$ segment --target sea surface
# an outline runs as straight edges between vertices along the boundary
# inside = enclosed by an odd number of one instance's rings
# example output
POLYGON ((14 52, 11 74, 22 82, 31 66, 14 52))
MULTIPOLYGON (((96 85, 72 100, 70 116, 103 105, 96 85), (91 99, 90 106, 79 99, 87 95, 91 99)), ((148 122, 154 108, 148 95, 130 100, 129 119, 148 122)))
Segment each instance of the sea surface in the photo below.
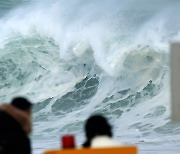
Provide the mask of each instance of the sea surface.
POLYGON ((13 97, 18 96, 24 96, 33 102, 33 132, 31 136, 33 149, 33 154, 39 154, 46 149, 55 148, 60 148, 60 137, 65 134, 75 134, 77 147, 85 141, 83 128, 85 120, 92 114, 100 113, 106 116, 113 127, 114 136, 114 140, 128 144, 136 144, 139 148, 140 154, 180 154, 180 125, 172 122, 170 115, 169 55, 170 43, 180 41, 180 0, 62 0, 0 0, 0 102, 10 102, 13 97))

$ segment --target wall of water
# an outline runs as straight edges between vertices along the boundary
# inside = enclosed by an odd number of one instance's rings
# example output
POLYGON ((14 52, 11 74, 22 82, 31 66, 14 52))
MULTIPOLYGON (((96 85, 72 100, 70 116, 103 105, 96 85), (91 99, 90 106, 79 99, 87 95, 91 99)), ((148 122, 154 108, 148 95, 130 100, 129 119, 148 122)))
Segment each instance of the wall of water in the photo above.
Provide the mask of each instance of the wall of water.
POLYGON ((102 113, 107 116, 114 127, 115 138, 126 143, 143 145, 143 147, 150 142, 152 147, 158 143, 166 142, 179 143, 179 134, 180 129, 179 125, 173 124, 170 119, 169 82, 169 42, 180 40, 179 0, 160 0, 152 1, 144 0, 140 2, 139 0, 101 0, 97 1, 93 0, 48 0, 45 2, 40 0, 32 1, 9 1, 1 0, 0 3, 0 73, 0 102, 8 102, 15 96, 24 95, 34 103, 33 116, 34 131, 32 136, 33 142, 33 148, 36 153, 46 148, 59 147, 59 136, 65 133, 76 133, 78 145, 83 142, 83 125, 86 118, 93 113, 102 113))

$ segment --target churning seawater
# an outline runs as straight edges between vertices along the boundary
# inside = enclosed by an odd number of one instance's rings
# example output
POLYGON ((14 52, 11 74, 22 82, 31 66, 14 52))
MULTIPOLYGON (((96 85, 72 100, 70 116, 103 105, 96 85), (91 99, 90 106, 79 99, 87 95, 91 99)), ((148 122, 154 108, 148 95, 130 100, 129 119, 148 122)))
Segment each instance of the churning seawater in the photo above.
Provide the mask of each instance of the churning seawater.
POLYGON ((180 125, 172 123, 170 117, 169 65, 169 42, 180 40, 180 0, 110 0, 50 0, 42 1, 0 0, 0 102, 8 102, 15 96, 25 96, 31 100, 34 104, 33 111, 33 132, 31 137, 33 145, 33 153, 38 154, 47 149, 60 147, 59 140, 60 136, 67 133, 72 133, 76 135, 77 143, 80 146, 84 140, 83 125, 85 120, 93 113, 101 113, 108 117, 114 129, 114 137, 115 139, 128 144, 136 144, 139 146, 140 154, 172 154, 179 153, 180 137, 180 125))

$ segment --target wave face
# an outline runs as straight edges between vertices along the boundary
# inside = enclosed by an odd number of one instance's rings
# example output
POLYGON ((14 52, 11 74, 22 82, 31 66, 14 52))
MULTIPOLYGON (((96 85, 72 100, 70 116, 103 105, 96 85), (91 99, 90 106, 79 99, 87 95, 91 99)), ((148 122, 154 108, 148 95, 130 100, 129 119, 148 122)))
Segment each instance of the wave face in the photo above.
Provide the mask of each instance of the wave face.
POLYGON ((154 146, 161 145, 167 148, 167 143, 174 147, 179 143, 180 125, 172 123, 170 119, 169 78, 169 41, 180 41, 180 23, 179 19, 180 9, 180 4, 179 0, 157 0, 153 2, 146 0, 142 1, 134 0, 101 0, 97 1, 93 0, 64 0, 28 1, 24 2, 18 1, 4 1, 0 0, 0 8, 7 8, 0 12, 1 16, 0 21, 0 102, 10 101, 12 97, 22 95, 27 97, 34 103, 33 116, 34 131, 32 136, 34 153, 39 153, 45 149, 59 147, 59 136, 68 133, 75 133, 77 138, 77 144, 80 146, 84 139, 83 128, 84 121, 93 113, 101 113, 107 116, 114 127, 114 135, 116 139, 126 143, 134 144, 138 144, 143 153, 143 149, 152 149, 154 146))

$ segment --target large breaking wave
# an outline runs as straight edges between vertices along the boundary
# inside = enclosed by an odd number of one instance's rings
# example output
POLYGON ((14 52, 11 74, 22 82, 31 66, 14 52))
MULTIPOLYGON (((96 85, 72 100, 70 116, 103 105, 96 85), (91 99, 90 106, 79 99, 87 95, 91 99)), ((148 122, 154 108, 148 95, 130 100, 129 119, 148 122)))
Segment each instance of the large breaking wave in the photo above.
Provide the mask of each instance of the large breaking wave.
MULTIPOLYGON (((141 144, 161 142, 177 141, 180 130, 179 125, 172 124, 170 119, 169 98, 169 42, 176 41, 180 39, 179 31, 180 25, 178 13, 180 13, 179 8, 179 1, 172 1, 168 0, 164 1, 159 0, 153 3, 145 0, 142 2, 130 0, 122 1, 115 0, 111 1, 101 0, 97 1, 71 0, 51 1, 45 3, 41 1, 19 5, 1 17, 0 22, 0 102, 10 101, 12 97, 19 95, 25 96, 34 102, 34 106, 33 110, 34 114, 34 132, 32 137, 35 151, 37 153, 43 149, 57 147, 59 146, 59 136, 65 133, 76 133, 79 146, 83 140, 83 127, 84 121, 91 113, 102 113, 108 117, 114 126, 115 136, 117 139, 130 144, 135 143, 141 144), (133 6, 138 4, 138 8, 133 6)), ((7 7, 11 4, 7 3, 7 7)))

